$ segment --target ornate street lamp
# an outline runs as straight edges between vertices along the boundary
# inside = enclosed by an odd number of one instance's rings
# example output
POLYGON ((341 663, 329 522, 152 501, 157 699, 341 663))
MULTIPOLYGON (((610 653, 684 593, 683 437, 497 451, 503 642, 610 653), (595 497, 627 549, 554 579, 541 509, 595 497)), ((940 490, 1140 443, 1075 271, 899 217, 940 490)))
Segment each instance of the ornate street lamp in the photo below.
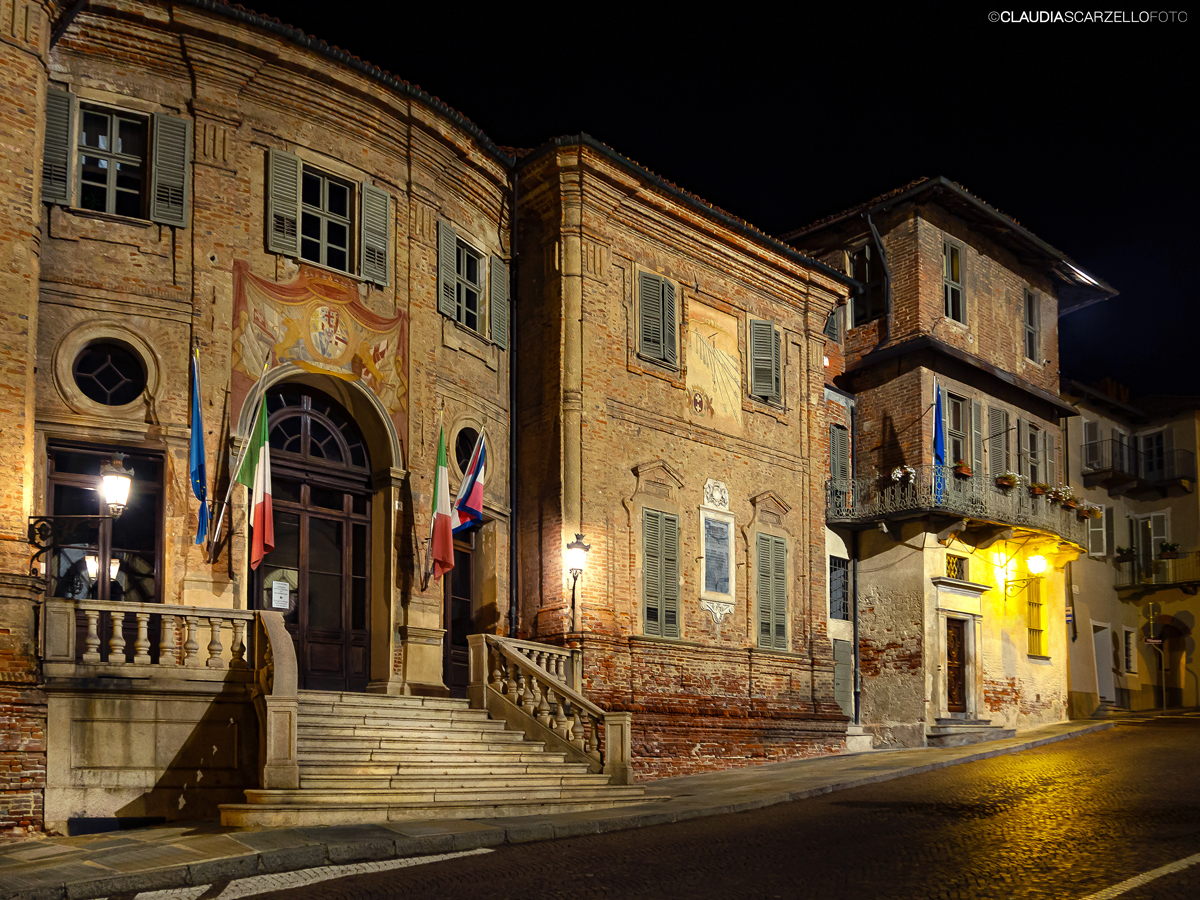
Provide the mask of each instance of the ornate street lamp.
MULTIPOLYGON (((36 551, 30 560, 30 575, 40 576, 39 562, 46 553, 67 542, 80 530, 119 517, 128 505, 133 473, 124 466, 124 454, 115 453, 100 468, 101 483, 100 491, 104 512, 94 515, 30 516, 28 524, 27 541, 36 551)), ((88 576, 94 581, 99 574, 100 566, 98 557, 89 554, 84 561, 88 576)), ((109 565, 110 579, 115 579, 120 563, 120 559, 114 558, 109 565)))
POLYGON ((590 549, 590 545, 583 542, 584 534, 576 533, 574 540, 566 545, 568 569, 572 576, 572 629, 575 630, 576 620, 576 586, 578 579, 582 573, 586 563, 587 554, 590 549))

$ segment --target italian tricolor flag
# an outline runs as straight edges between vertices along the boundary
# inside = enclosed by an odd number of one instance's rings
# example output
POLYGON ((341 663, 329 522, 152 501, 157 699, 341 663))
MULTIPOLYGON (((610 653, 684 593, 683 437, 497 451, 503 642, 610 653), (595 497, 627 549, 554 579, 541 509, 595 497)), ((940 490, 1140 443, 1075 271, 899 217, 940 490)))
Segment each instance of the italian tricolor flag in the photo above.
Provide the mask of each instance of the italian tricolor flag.
POLYGON ((439 432, 437 463, 433 491, 433 502, 430 538, 430 551, 434 579, 439 578, 454 567, 453 539, 449 487, 449 478, 444 429, 439 432))
POLYGON ((266 399, 265 395, 243 461, 235 480, 252 490, 252 498, 249 519, 252 529, 251 568, 256 570, 265 555, 274 549, 271 478, 266 399))

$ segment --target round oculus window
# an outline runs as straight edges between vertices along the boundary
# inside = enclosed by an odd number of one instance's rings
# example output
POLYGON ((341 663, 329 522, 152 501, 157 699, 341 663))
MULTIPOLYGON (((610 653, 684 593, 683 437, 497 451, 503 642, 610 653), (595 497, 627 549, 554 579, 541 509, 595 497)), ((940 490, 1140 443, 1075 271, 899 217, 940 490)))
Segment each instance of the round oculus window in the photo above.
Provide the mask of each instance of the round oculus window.
POLYGON ((478 437, 478 433, 474 428, 464 427, 459 430, 455 439, 455 458, 460 472, 465 473, 470 465, 471 459, 478 437))
POLYGON ((124 345, 113 342, 99 342, 87 346, 76 359, 73 366, 73 376, 76 384, 83 394, 93 401, 106 406, 122 406, 133 402, 140 398, 146 386, 146 372, 142 361, 134 351, 124 345))

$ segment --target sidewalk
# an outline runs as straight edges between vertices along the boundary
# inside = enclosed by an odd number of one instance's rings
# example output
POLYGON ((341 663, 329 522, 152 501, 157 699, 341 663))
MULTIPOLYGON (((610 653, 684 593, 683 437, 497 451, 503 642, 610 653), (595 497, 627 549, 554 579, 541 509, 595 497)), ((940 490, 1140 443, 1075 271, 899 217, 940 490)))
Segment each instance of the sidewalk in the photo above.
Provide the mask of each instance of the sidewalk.
POLYGON ((1012 738, 961 747, 878 751, 776 763, 645 783, 649 792, 665 800, 617 809, 514 818, 405 821, 375 825, 285 828, 237 831, 209 823, 185 823, 97 835, 35 839, 0 846, 0 900, 86 900, 144 891, 214 884, 245 877, 347 863, 461 851, 499 845, 650 826, 755 809, 1009 753, 1114 727, 1114 722, 1086 720, 1059 724, 1023 733, 1012 738))

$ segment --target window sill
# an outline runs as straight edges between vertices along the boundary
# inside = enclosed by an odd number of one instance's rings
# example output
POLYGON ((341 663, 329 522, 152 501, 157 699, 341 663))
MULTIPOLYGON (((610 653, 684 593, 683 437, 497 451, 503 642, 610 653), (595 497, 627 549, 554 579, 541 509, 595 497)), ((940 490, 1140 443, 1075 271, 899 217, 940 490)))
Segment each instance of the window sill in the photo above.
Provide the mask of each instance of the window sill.
POLYGON ((1050 656, 1033 654, 1027 654, 1028 659, 1048 662, 1052 660, 1050 656))
POLYGON ((943 315, 943 321, 947 323, 952 327, 956 327, 960 329, 964 332, 969 332, 969 327, 964 321, 960 321, 949 316, 943 315))
POLYGON ((341 270, 300 257, 291 257, 286 255, 283 257, 298 266, 306 266, 318 270, 330 273, 363 284, 375 284, 373 282, 360 275, 341 270))
MULTIPOLYGON (((144 228, 152 228, 156 223, 151 220, 131 217, 78 207, 69 206, 59 203, 47 204, 58 207, 68 214, 81 218, 87 218, 144 228)), ((179 227, 177 226, 165 226, 169 227, 179 227)))
POLYGON ((707 648, 707 645, 681 638, 667 637, 641 634, 641 635, 630 635, 630 641, 641 641, 650 643, 701 648, 707 648))
POLYGON ((776 657, 788 659, 801 659, 806 658, 804 654, 795 652, 755 646, 748 648, 751 653, 756 653, 776 657))
POLYGON ((661 359, 644 355, 638 351, 635 355, 637 360, 642 363, 647 363, 661 370, 665 373, 669 373, 673 375, 679 375, 681 368, 678 364, 673 364, 661 359))

